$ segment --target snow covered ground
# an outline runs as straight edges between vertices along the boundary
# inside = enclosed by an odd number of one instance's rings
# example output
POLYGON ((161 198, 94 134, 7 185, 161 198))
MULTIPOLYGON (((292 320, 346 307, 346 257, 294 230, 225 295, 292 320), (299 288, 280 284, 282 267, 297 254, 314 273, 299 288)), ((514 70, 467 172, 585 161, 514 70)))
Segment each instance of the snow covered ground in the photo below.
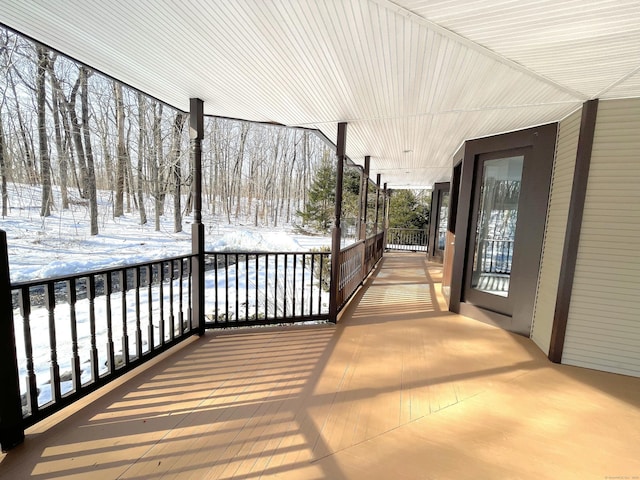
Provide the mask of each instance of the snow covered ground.
MULTIPOLYGON (((161 219, 160 231, 155 232, 151 204, 147 208, 149 220, 146 225, 140 225, 138 212, 126 213, 124 217, 113 218, 109 192, 99 192, 99 236, 89 236, 89 215, 88 206, 77 200, 67 212, 56 208, 50 217, 40 218, 41 191, 39 187, 8 184, 10 210, 7 217, 0 219, 0 229, 7 231, 11 281, 15 282, 32 280, 113 267, 187 254, 191 252, 191 217, 184 217, 182 233, 173 233, 173 220, 169 198, 166 207, 166 213, 161 219)), ((206 249, 210 251, 308 251, 313 248, 330 245, 330 237, 295 235, 290 224, 277 229, 238 224, 230 225, 219 217, 213 217, 203 211, 206 249)), ((54 187, 55 206, 60 206, 59 191, 54 187)))
MULTIPOLYGON (((11 282, 15 283, 98 270, 188 254, 191 250, 191 217, 185 217, 183 224, 184 232, 173 233, 172 214, 168 205, 166 216, 162 218, 160 232, 155 232, 152 217, 147 225, 140 226, 137 211, 115 219, 111 214, 109 192, 101 192, 99 201, 101 214, 99 223, 100 235, 90 237, 88 206, 77 200, 68 211, 54 210, 51 216, 43 219, 39 216, 41 191, 36 187, 9 184, 9 215, 0 220, 0 229, 7 231, 11 282)), ((207 251, 222 252, 244 251, 265 252, 305 252, 330 244, 330 238, 298 235, 292 233, 290 225, 275 230, 242 225, 230 225, 203 212, 207 251)), ((213 270, 208 272, 205 279, 207 291, 224 290, 227 277, 238 297, 252 299, 239 312, 235 312, 235 305, 217 304, 224 307, 225 315, 249 315, 256 307, 252 290, 256 283, 275 285, 273 256, 268 265, 266 259, 255 268, 253 261, 246 268, 242 262, 230 268, 227 276, 220 274, 216 284, 213 270), (249 276, 236 275, 236 267, 240 273, 249 271, 249 276)), ((30 319, 34 364, 39 392, 38 403, 42 406, 51 400, 50 373, 49 314, 44 306, 33 306, 30 319)), ((58 304, 55 311, 58 360, 62 377, 61 388, 63 393, 73 388, 68 374, 71 370, 72 340, 70 325, 71 312, 68 305, 58 304)), ((91 380, 90 350, 91 345, 89 300, 79 299, 75 307, 82 384, 91 380)), ((159 342, 159 323, 163 323, 166 339, 169 334, 168 306, 163 319, 159 313, 159 287, 151 287, 152 315, 148 318, 147 296, 142 295, 140 308, 143 313, 142 352, 148 351, 151 334, 155 345, 159 342)), ((122 354, 122 317, 127 316, 130 355, 135 356, 135 303, 129 293, 126 312, 113 308, 113 335, 116 355, 122 354)), ((107 371, 105 360, 107 356, 106 297, 102 296, 95 300, 96 334, 100 374, 107 371)), ((25 394, 27 373, 23 322, 18 307, 13 305, 21 389, 25 394)), ((308 299, 314 280, 309 269, 295 268, 289 257, 288 272, 297 272, 298 286, 304 285, 308 299)), ((111 295, 112 306, 121 306, 120 292, 111 295)), ((165 307, 178 299, 169 297, 168 288, 164 288, 165 307)), ((274 308, 266 305, 273 300, 259 296, 260 308, 274 308)), ((206 304, 208 314, 215 314, 211 297, 206 304)), ((55 204, 60 205, 59 192, 54 189, 55 204)), ((174 290, 178 292, 179 280, 174 280, 174 290)))

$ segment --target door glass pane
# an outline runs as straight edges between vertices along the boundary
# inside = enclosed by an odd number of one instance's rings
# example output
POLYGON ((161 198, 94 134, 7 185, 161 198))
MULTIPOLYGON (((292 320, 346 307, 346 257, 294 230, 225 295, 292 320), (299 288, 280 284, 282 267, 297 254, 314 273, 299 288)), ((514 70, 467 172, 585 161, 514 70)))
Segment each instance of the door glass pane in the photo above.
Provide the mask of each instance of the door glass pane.
POLYGON ((437 249, 444 252, 445 246, 446 235, 447 229, 448 218, 449 196, 449 192, 442 192, 440 207, 438 214, 438 220, 437 243, 437 249))
POLYGON ((524 156, 516 156, 506 158, 484 161, 483 166, 483 173, 478 210, 476 229, 471 287, 481 291, 506 297, 508 296, 515 235, 524 156))

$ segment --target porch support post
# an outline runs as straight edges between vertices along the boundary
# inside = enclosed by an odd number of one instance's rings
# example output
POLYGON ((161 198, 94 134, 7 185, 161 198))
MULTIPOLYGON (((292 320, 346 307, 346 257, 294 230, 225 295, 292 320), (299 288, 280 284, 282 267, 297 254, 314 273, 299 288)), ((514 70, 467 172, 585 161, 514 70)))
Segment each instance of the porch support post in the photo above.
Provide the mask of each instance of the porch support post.
POLYGON ((343 169, 345 157, 345 151, 347 123, 338 123, 337 146, 336 152, 337 160, 337 169, 336 180, 335 201, 334 224, 332 235, 331 264, 330 295, 329 308, 329 320, 335 324, 337 321, 338 308, 339 274, 339 255, 341 248, 341 219, 342 201, 343 179, 343 169))
POLYGON ((0 383, 2 390, 0 397, 0 445, 3 453, 20 444, 24 441, 24 433, 17 361, 11 291, 6 233, 0 229, 0 383))
POLYGON ((364 170, 362 174, 362 178, 360 196, 361 204, 360 209, 361 215, 361 219, 359 235, 359 240, 366 240, 366 231, 368 203, 368 187, 369 183, 370 161, 371 156, 365 156, 364 161, 364 170))
POLYGON ((376 202, 375 217, 374 232, 374 236, 377 235, 378 231, 379 213, 380 208, 379 207, 380 189, 381 179, 381 174, 378 173, 376 176, 376 202))
POLYGON ((195 256, 192 262, 192 328, 197 330, 198 335, 203 335, 205 328, 205 315, 204 300, 205 296, 204 267, 204 226, 202 222, 202 141, 204 134, 203 100, 196 98, 190 98, 190 135, 193 172, 194 220, 192 227, 192 252, 195 256))
POLYGON ((382 226, 384 234, 383 245, 383 250, 386 246, 386 244, 388 225, 388 219, 389 211, 388 213, 389 201, 389 196, 387 187, 387 183, 385 181, 383 188, 383 207, 382 222, 382 226))
POLYGON ((598 98, 584 103, 582 113, 580 129, 576 154, 576 162, 569 206, 567 229, 566 229, 555 309, 548 358, 555 363, 561 363, 566 332, 578 251, 587 188, 598 107, 598 98))

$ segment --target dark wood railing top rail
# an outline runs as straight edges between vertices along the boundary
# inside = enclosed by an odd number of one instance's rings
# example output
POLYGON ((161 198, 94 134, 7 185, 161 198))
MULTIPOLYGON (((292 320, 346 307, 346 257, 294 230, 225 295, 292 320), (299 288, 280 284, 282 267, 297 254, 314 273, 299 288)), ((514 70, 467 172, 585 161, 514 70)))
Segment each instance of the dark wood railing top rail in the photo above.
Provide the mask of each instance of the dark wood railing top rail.
POLYGON ((183 260, 189 258, 193 258, 197 255, 191 254, 169 257, 137 263, 125 264, 118 266, 101 269, 89 270, 77 273, 31 280, 23 281, 11 282, 11 289, 17 289, 50 283, 57 283, 77 279, 85 278, 89 276, 104 275, 121 271, 127 269, 143 268, 163 262, 170 263, 168 262, 183 260))
POLYGON ((210 251, 205 251, 204 254, 207 255, 223 255, 228 254, 228 255, 251 256, 278 255, 296 255, 325 254, 329 254, 329 252, 317 251, 257 251, 226 251, 222 252, 210 251))

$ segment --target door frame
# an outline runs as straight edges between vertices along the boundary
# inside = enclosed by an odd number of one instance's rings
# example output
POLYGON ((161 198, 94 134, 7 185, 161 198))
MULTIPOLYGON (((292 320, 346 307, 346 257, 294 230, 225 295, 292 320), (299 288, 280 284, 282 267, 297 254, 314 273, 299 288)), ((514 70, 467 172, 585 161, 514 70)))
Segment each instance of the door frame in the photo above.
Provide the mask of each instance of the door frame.
MULTIPOLYGON (((528 336, 530 332, 538 278, 555 150, 557 131, 557 122, 509 133, 466 141, 463 148, 462 170, 455 217, 455 252, 453 260, 449 307, 450 311, 464 314, 476 319, 497 325, 508 330, 528 336), (477 181, 476 176, 480 155, 496 152, 515 150, 523 148, 530 148, 523 170, 523 178, 526 183, 522 188, 519 206, 527 211, 523 214, 526 221, 521 222, 526 231, 518 231, 524 241, 517 247, 527 255, 515 255, 513 269, 518 271, 517 279, 512 276, 513 289, 509 291, 513 302, 512 315, 505 315, 464 301, 464 287, 467 277, 468 246, 473 244, 469 237, 476 234, 472 231, 473 205, 477 181)), ((456 203, 450 197, 450 206, 456 203)))
MULTIPOLYGON (((442 201, 444 194, 448 194, 450 189, 450 182, 440 182, 434 184, 432 192, 430 211, 429 234, 429 239, 428 256, 429 260, 441 263, 443 262, 444 249, 438 249, 438 236, 439 224, 441 220, 440 216, 440 212, 442 201)), ((447 221, 449 216, 448 210, 447 212, 447 221)))

